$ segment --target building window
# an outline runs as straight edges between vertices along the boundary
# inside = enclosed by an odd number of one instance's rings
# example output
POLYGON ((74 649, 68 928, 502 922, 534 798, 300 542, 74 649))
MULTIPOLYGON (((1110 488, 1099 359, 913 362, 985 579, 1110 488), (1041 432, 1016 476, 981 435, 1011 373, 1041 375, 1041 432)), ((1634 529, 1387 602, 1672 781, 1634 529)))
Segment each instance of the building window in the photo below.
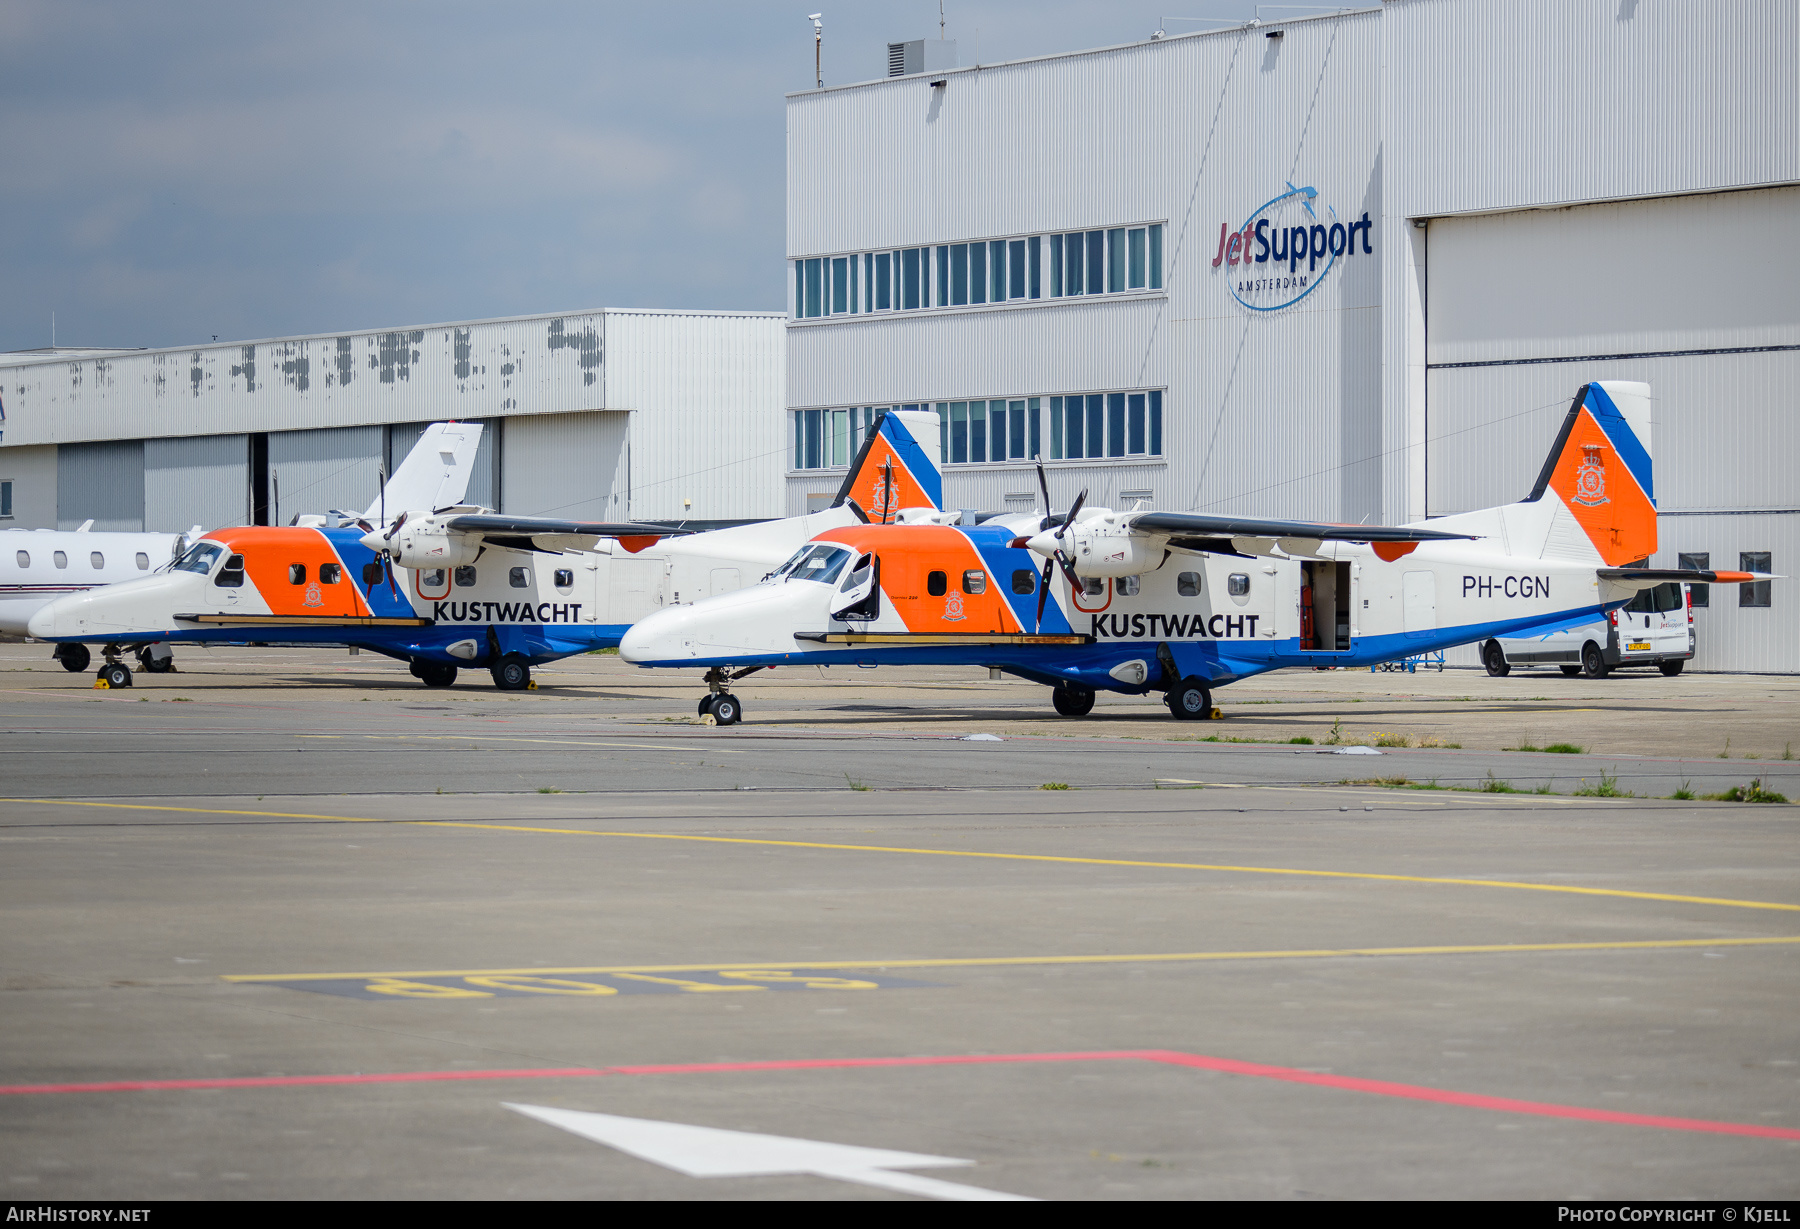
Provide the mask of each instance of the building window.
MULTIPOLYGON (((1681 553, 1678 557, 1678 566, 1683 569, 1703 571, 1710 570, 1710 553, 1681 553)), ((1690 585, 1689 589, 1691 606, 1697 608, 1710 607, 1710 585, 1696 583, 1690 585)))
POLYGON ((1163 288, 1162 223, 1049 235, 1033 235, 792 260, 795 280, 793 315, 798 320, 842 315, 962 307, 1073 296, 1130 293, 1163 288))
POLYGON ((13 480, 0 480, 0 519, 9 519, 14 516, 13 507, 13 480))
MULTIPOLYGON (((1739 606, 1745 608, 1767 608, 1771 606, 1771 580, 1763 580, 1739 584, 1739 606)), ((1772 552, 1740 552, 1740 571, 1768 573, 1772 571, 1772 552)))

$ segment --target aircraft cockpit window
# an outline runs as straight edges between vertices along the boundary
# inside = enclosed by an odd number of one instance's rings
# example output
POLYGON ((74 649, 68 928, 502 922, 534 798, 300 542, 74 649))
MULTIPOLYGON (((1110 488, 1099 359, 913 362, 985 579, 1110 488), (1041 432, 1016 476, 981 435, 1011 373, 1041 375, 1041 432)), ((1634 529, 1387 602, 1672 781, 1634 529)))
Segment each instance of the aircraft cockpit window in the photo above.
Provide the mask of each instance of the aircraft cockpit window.
POLYGON ((1180 572, 1177 578, 1177 585, 1178 595, 1184 597, 1197 597, 1201 595, 1202 585, 1202 579, 1200 574, 1196 572, 1180 572))
POLYGON ((321 584, 334 585, 340 583, 342 572, 341 564, 333 563, 320 564, 318 576, 321 584))
POLYGON ((90 564, 93 569, 98 570, 103 570, 105 566, 104 555, 100 552, 96 551, 90 553, 90 564))
POLYGON ((148 571, 149 567, 149 559, 147 554, 143 552, 138 552, 135 556, 135 563, 138 570, 148 571))
POLYGON ((289 565, 288 571, 290 584, 295 585, 302 585, 306 583, 306 565, 302 563, 294 563, 289 565))
POLYGON ((231 554, 214 578, 215 587, 239 588, 245 581, 244 556, 240 554, 231 554))
POLYGON ((1019 569, 1012 572, 1012 591, 1017 594, 1029 595, 1035 592, 1037 576, 1035 571, 1027 569, 1019 569))
POLYGON ((930 596, 944 596, 947 591, 947 574, 941 571, 933 571, 928 574, 927 581, 927 591, 930 596))
POLYGON ((464 588, 474 587, 477 582, 477 571, 473 565, 465 565, 454 568, 453 577, 455 587, 464 588))
POLYGON ((209 574, 215 562, 223 552, 223 548, 216 544, 207 542, 200 542, 193 546, 172 565, 172 570, 188 571, 204 575, 209 574))
POLYGON ((962 580, 962 587, 965 594, 976 595, 984 593, 986 588, 986 573, 981 570, 968 570, 963 573, 962 580))
POLYGON ((29 568, 31 563, 29 552, 21 550, 16 554, 17 563, 20 568, 29 568))
POLYGON ((815 546, 812 552, 793 569, 791 575, 793 579, 814 581, 827 584, 835 583, 846 565, 852 557, 851 552, 843 548, 819 544, 815 546))
POLYGON ((55 566, 60 569, 66 569, 68 565, 67 556, 65 552, 61 551, 55 551, 53 558, 55 566))
POLYGON ((803 546, 778 567, 765 576, 765 581, 772 581, 786 576, 805 558, 812 553, 814 547, 810 543, 803 546))

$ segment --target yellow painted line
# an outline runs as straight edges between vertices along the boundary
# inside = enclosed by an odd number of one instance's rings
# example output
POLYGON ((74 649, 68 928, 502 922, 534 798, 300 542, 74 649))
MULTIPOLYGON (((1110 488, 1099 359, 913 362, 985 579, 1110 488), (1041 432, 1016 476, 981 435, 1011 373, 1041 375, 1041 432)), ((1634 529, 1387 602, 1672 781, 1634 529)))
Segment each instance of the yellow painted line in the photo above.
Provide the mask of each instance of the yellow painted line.
POLYGON ((1225 864, 1213 864, 833 843, 703 835, 560 828, 475 821, 425 820, 383 820, 371 818, 73 800, 31 799, 0 799, 7 802, 141 810, 327 820, 593 837, 625 838, 771 847, 1079 865, 1111 866, 1461 886, 1483 887, 1768 910, 1800 912, 1798 904, 1529 882, 1225 864))
POLYGON ((272 982, 476 976, 543 976, 751 970, 936 968, 1213 962, 1217 961, 1432 955, 1453 955, 1800 945, 1800 936, 1742 938, 1423 946, 1369 948, 1297 949, 1146 954, 812 961, 780 961, 579 967, 394 971, 273 975, 223 975, 227 982, 272 982))
MULTIPOLYGON (((436 736, 418 735, 362 735, 364 739, 390 741, 477 741, 534 743, 620 749, 649 750, 690 750, 701 747, 709 753, 744 754, 748 751, 718 748, 699 740, 686 744, 634 744, 572 739, 555 739, 497 735, 480 732, 474 733, 436 736)), ((340 735, 312 735, 302 734, 295 737, 321 739, 347 737, 340 735)))

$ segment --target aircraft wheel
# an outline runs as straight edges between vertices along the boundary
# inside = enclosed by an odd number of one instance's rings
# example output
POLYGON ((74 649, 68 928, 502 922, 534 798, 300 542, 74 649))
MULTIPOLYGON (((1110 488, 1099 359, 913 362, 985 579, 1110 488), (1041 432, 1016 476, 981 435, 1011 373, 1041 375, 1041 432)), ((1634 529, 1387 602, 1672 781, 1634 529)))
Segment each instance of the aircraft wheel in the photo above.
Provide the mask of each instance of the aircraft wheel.
POLYGON ((1565 664, 1558 667, 1562 674, 1568 677, 1575 677, 1579 675, 1581 671, 1581 667, 1574 665, 1569 665, 1565 664))
POLYGON ((1186 720, 1209 720, 1212 713, 1212 702, 1209 688, 1198 678, 1191 677, 1184 679, 1168 692, 1166 701, 1174 718, 1186 720))
POLYGON ((735 724, 741 720, 742 710, 740 701, 734 696, 728 693, 722 693, 713 698, 710 712, 717 724, 723 726, 735 724))
POLYGON ((133 686, 133 676, 131 670, 123 664, 115 664, 102 667, 97 676, 107 682, 109 688, 116 689, 127 688, 133 686))
POLYGON ((716 696, 710 692, 702 697, 698 703, 697 711, 697 715, 705 717, 711 709, 716 696))
POLYGON ((147 652, 139 653, 139 659, 146 671, 153 673, 168 673, 173 671, 174 665, 172 655, 159 658, 151 655, 147 652))
POLYGON ((1096 690, 1085 687, 1060 685, 1053 688, 1052 698, 1054 707, 1059 714, 1070 717, 1086 716, 1093 709, 1096 698, 1096 690))
POLYGON ((439 688, 452 686, 458 676, 457 666, 428 662, 414 662, 414 671, 428 687, 439 688))
POLYGON ((90 653, 85 645, 71 643, 58 645, 53 656, 60 662, 65 670, 74 673, 84 672, 89 666, 91 659, 90 653))
POLYGON ((530 680, 530 671, 528 663, 523 657, 516 654, 511 654, 502 658, 499 663, 491 668, 491 672, 495 686, 502 690, 523 690, 527 688, 530 680))
POLYGON ((1496 640, 1489 640, 1483 649, 1482 660, 1488 675, 1496 677, 1506 677, 1510 672, 1510 666, 1505 657, 1503 649, 1496 640))
POLYGON ((1592 679, 1599 679, 1607 676, 1609 669, 1598 646, 1589 641, 1582 650, 1582 663, 1581 672, 1583 676, 1592 679))
POLYGON ((1658 663, 1658 668, 1663 675, 1670 677, 1678 676, 1682 671, 1684 664, 1684 660, 1675 660, 1658 663))

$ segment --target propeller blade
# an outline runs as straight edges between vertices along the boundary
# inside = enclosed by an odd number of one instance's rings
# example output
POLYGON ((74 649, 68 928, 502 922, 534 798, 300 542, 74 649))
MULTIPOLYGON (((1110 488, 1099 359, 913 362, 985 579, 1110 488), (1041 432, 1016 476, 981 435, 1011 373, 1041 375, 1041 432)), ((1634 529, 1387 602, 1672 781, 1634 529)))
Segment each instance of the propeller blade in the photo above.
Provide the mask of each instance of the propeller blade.
POLYGON ((1070 509, 1062 525, 1056 530, 1055 537, 1060 541, 1068 529, 1072 526, 1085 502, 1088 492, 1085 487, 1077 497, 1070 509))
POLYGON ((1041 632, 1042 617, 1047 603, 1054 564, 1053 560, 1046 560, 1039 588, 1036 617, 1034 632, 1041 632))
POLYGON ((1039 528, 1040 532, 1047 527, 1051 513, 1051 506, 1047 483, 1046 473, 1040 453, 1036 460, 1036 466, 1041 498, 1041 514, 1039 528))
POLYGON ((387 581, 391 593, 396 599, 398 595, 393 574, 392 559, 390 553, 384 552, 382 562, 387 581))

